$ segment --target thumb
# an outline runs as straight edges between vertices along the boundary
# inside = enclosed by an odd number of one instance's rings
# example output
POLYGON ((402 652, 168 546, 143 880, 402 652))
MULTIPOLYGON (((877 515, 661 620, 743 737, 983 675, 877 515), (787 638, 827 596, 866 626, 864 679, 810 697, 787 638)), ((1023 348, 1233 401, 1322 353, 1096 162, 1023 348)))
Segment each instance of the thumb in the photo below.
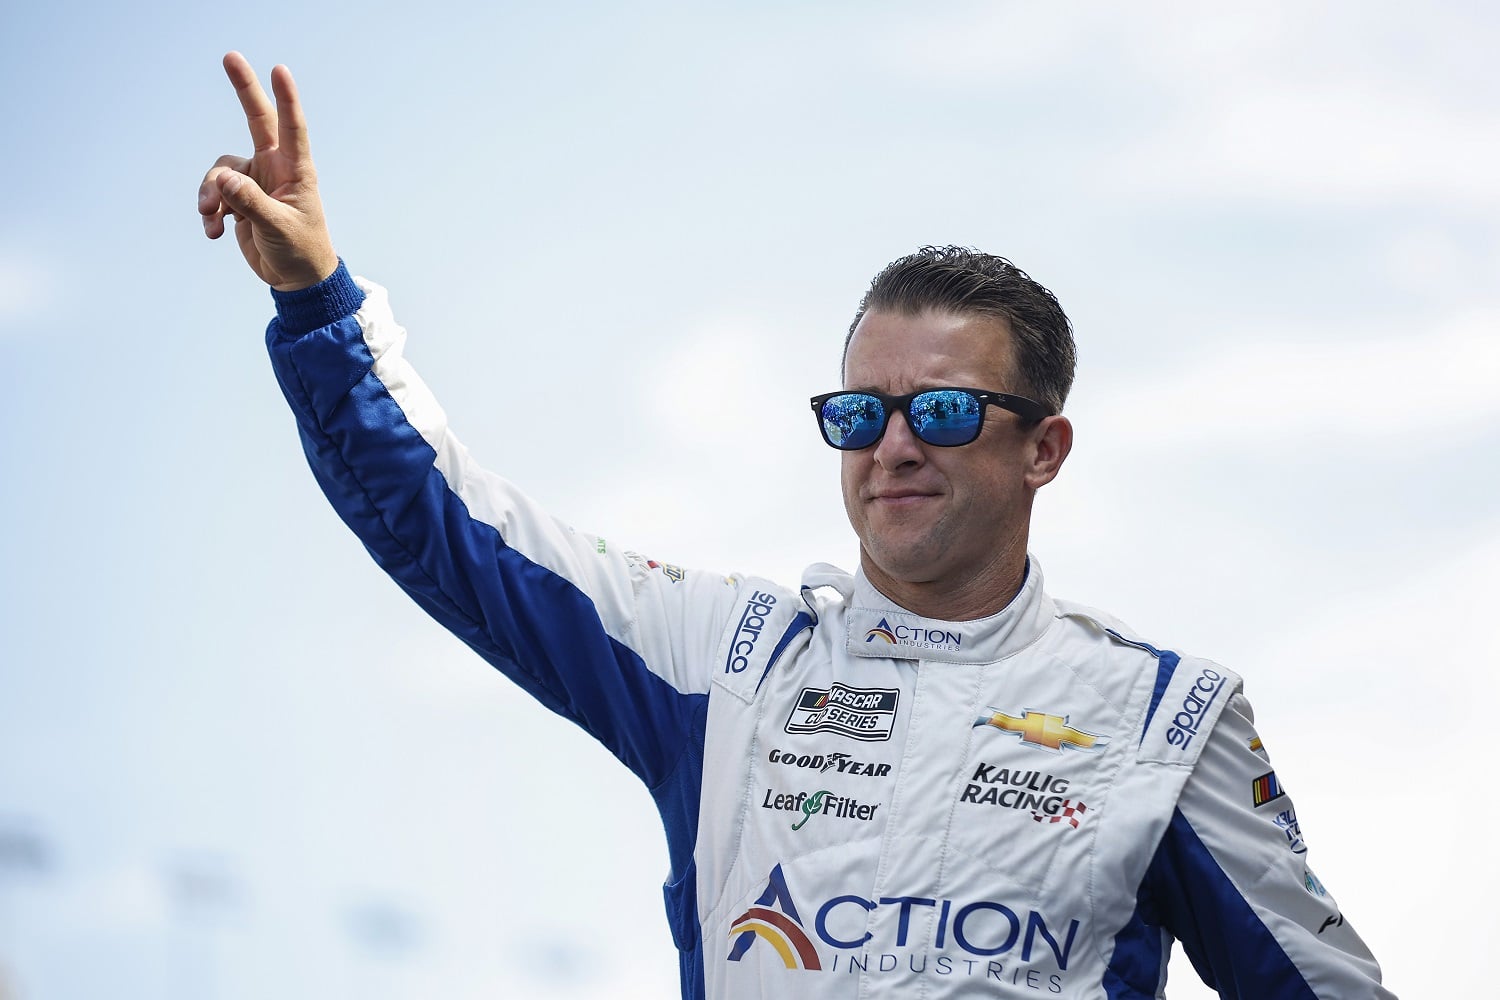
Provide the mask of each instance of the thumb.
POLYGON ((226 169, 215 179, 224 202, 236 217, 255 223, 272 224, 272 216, 279 205, 269 196, 249 177, 231 169, 226 169))

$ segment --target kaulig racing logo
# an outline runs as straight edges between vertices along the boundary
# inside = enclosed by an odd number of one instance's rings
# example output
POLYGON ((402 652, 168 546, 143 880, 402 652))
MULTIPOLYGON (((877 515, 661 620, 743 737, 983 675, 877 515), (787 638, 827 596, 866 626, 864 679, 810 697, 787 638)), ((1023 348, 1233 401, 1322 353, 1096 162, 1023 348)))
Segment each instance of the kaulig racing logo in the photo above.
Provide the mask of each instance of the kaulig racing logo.
POLYGON ((841 971, 887 974, 979 977, 1061 994, 1071 952, 1081 926, 1077 918, 1050 924, 1042 913, 989 900, 965 901, 907 896, 882 896, 872 899, 856 894, 833 895, 804 917, 789 888, 780 863, 771 869, 764 892, 730 925, 728 962, 740 962, 754 946, 768 949, 785 968, 806 971, 841 971), (923 912, 935 915, 935 920, 913 918, 923 912), (1035 958, 1042 968, 1029 967, 1035 958))

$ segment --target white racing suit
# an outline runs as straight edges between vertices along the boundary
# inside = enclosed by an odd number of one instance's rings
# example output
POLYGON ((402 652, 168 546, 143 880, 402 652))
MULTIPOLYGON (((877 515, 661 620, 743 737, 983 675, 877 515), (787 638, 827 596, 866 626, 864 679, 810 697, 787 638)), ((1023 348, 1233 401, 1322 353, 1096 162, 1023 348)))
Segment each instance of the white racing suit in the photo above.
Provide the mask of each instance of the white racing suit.
POLYGON ((799 588, 659 564, 554 520, 509 484, 478 467, 447 427, 445 414, 401 355, 404 339, 381 288, 351 279, 343 267, 320 287, 278 296, 268 347, 318 482, 382 567, 428 612, 529 693, 597 738, 648 786, 665 825, 671 863, 666 906, 686 998, 1026 997, 1145 998, 1161 995, 1171 940, 1181 941, 1202 978, 1227 998, 1386 998, 1376 963, 1311 869, 1294 810, 1260 744, 1237 676, 1214 663, 1155 648, 1101 613, 1047 597, 1034 559, 1021 592, 1000 614, 967 623, 922 619, 889 602, 860 575, 814 565, 799 588))

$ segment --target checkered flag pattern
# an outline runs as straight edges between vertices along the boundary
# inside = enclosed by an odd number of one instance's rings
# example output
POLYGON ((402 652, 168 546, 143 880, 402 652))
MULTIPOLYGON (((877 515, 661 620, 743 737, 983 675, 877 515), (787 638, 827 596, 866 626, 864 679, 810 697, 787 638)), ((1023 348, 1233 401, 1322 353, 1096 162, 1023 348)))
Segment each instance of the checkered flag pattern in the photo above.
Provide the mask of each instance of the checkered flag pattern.
POLYGON ((1084 803, 1072 804, 1071 800, 1064 799, 1062 807, 1057 815, 1047 816, 1037 811, 1033 811, 1033 817, 1035 821, 1040 822, 1046 821, 1051 823, 1068 822, 1074 828, 1078 827, 1087 809, 1084 803))

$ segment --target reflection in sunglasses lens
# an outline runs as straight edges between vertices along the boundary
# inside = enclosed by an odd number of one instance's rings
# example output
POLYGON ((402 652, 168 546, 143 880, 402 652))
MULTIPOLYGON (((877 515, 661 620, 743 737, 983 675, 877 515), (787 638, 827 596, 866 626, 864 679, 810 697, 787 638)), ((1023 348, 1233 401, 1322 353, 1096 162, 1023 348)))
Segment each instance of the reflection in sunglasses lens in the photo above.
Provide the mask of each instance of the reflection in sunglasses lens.
MULTIPOLYGON (((907 410, 913 432, 921 441, 938 446, 955 446, 968 443, 978 436, 982 420, 983 404, 973 393, 955 389, 942 389, 919 393, 910 400, 907 410)), ((823 402, 820 417, 826 438, 834 447, 844 450, 860 450, 875 443, 887 428, 886 404, 877 396, 856 392, 836 395, 823 402)))
POLYGON ((966 443, 976 437, 979 428, 981 409, 980 401, 970 393, 953 390, 941 390, 921 394, 913 399, 909 408, 915 433, 922 440, 935 445, 956 445, 966 443))
POLYGON ((865 447, 877 440, 883 424, 884 406, 877 398, 868 395, 851 393, 833 397, 824 404, 822 412, 823 425, 829 441, 839 448, 853 450, 865 447))

